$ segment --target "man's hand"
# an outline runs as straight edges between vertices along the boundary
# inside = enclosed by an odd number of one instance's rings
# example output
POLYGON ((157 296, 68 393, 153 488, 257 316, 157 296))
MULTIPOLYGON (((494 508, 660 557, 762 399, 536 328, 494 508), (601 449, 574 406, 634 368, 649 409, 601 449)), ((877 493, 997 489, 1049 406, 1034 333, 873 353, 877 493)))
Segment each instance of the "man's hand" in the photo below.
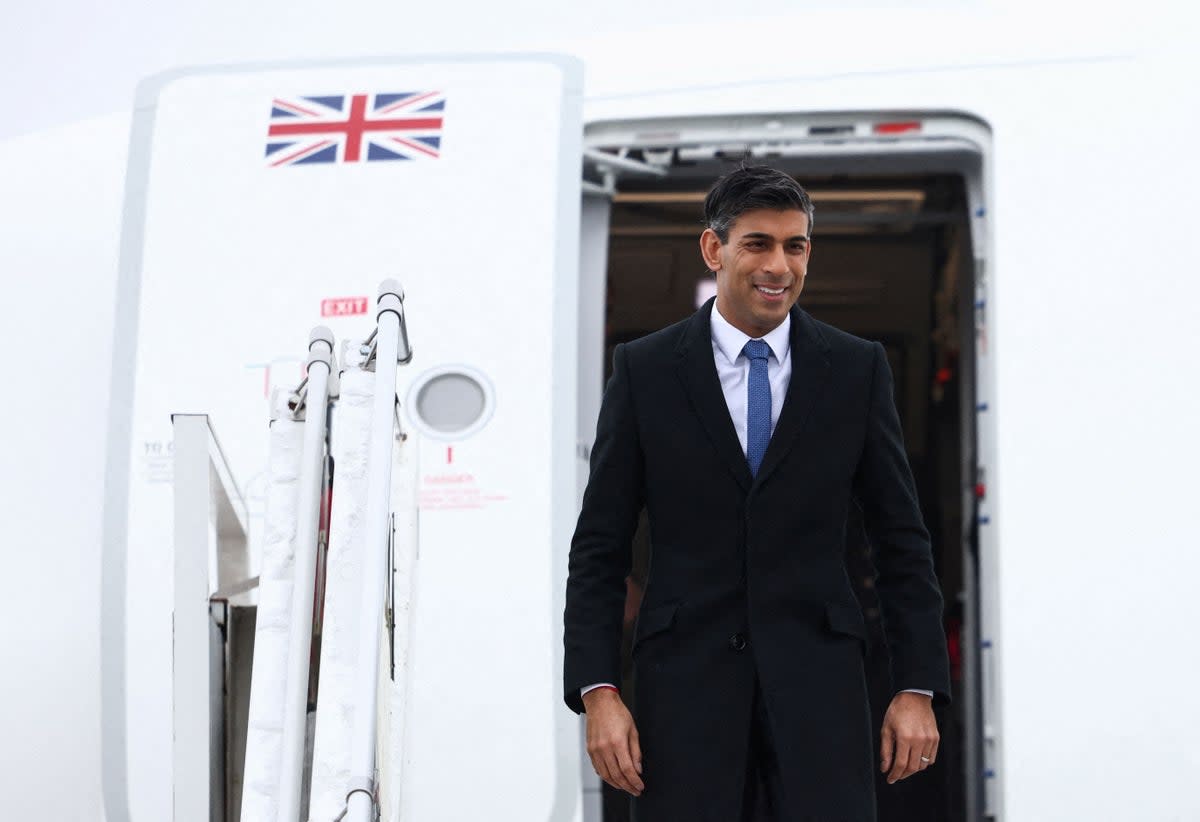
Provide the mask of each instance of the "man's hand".
POLYGON ((931 704, 931 698, 922 694, 901 691, 894 697, 884 717, 881 735, 881 772, 887 773, 887 784, 892 784, 930 766, 935 761, 940 738, 931 704))
POLYGON ((642 757, 637 732, 633 718, 616 691, 608 688, 600 688, 583 695, 587 724, 587 750, 596 773, 607 783, 634 796, 639 796, 645 787, 640 777, 642 769, 642 757))

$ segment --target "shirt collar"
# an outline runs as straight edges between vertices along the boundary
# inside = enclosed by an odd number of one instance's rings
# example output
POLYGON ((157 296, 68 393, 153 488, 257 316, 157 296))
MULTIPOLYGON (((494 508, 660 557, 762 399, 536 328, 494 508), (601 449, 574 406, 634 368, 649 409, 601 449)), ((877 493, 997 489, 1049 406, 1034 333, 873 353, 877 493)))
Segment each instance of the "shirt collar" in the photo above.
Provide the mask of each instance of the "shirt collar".
MULTIPOLYGON (((711 337, 731 364, 741 355, 746 342, 752 338, 732 325, 721 315, 714 300, 711 316, 711 337)), ((791 316, 789 312, 777 327, 761 338, 769 347, 777 362, 783 362, 790 349, 790 334, 791 316)))

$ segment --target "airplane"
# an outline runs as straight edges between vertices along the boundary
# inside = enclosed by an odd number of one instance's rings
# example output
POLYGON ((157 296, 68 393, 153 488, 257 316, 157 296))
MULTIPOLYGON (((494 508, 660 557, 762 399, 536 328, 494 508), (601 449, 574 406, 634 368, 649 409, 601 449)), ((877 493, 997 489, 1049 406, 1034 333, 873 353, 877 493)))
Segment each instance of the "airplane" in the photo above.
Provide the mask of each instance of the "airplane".
MULTIPOLYGON (((9 626, 16 641, 3 784, 13 818, 139 820, 186 818, 175 803, 186 777, 220 780, 209 796, 213 818, 239 818, 236 753, 222 751, 213 774, 185 773, 171 753, 176 706, 172 622, 187 577, 177 577, 177 423, 202 414, 220 447, 209 454, 244 543, 240 577, 261 564, 271 476, 267 458, 272 402, 301 383, 309 328, 328 326, 343 363, 372 332, 375 286, 387 276, 402 282, 414 359, 399 371, 402 423, 420 450, 413 488, 421 520, 403 786, 392 809, 397 819, 614 820, 579 742, 580 721, 561 704, 561 602, 566 556, 611 348, 689 315, 714 288, 696 250, 700 200, 715 178, 741 163, 767 163, 797 176, 816 202, 813 261, 801 305, 818 318, 885 345, 939 572, 956 666, 954 705, 939 717, 948 754, 941 774, 881 803, 881 818, 906 818, 887 803, 922 802, 957 820, 1197 818, 1189 686, 1200 665, 1188 639, 1191 579, 1199 569, 1192 524, 1195 323, 1188 208, 1197 173, 1189 146, 1197 124, 1184 14, 1165 7, 1130 18, 1056 4, 798 11, 764 21, 705 21, 591 37, 561 35, 543 51, 272 60, 169 70, 142 82, 128 110, 5 140, 1 196, 10 315, 31 356, 16 359, 8 499, 16 512, 9 626), (441 124, 385 144, 362 132, 271 132, 280 123, 352 121, 356 105, 390 114, 439 105, 441 124), (443 419, 431 388, 454 384, 455 410, 476 401, 469 419, 443 419), (471 503, 443 489, 468 484, 471 503)), ((214 553, 201 583, 232 602, 209 647, 231 683, 211 709, 222 734, 243 733, 221 717, 248 694, 244 639, 255 594, 220 589, 225 572, 214 553)), ((858 545, 847 564, 874 632, 868 555, 858 545)))

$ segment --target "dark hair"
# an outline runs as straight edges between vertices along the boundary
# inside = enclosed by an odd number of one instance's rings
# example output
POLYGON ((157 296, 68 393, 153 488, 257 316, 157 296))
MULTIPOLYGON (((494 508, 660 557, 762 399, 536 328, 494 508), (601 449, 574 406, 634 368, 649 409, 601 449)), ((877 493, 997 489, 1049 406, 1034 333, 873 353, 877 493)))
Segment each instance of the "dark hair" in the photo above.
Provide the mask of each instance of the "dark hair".
POLYGON ((764 208, 779 210, 801 209, 808 217, 808 236, 811 237, 814 214, 814 208, 810 198, 802 186, 790 175, 766 166, 743 166, 718 179, 710 190, 704 202, 704 224, 715 232, 722 243, 728 242, 730 228, 738 216, 749 210, 764 208))

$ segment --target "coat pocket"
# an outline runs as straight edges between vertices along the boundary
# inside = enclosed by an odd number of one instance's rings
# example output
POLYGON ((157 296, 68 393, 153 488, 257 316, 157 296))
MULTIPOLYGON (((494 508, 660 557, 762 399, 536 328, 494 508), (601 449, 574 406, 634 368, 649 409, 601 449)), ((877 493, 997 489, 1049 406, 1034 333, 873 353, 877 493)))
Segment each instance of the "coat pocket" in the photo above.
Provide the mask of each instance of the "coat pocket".
POLYGON ((865 622, 860 608, 856 605, 847 605, 839 603, 827 603, 825 607, 826 626, 832 633, 852 637, 858 640, 861 652, 865 657, 867 650, 867 632, 865 622))
POLYGON ((649 608, 643 608, 639 614, 634 633, 633 651, 635 652, 645 639, 668 632, 673 626, 679 606, 678 602, 649 608))

